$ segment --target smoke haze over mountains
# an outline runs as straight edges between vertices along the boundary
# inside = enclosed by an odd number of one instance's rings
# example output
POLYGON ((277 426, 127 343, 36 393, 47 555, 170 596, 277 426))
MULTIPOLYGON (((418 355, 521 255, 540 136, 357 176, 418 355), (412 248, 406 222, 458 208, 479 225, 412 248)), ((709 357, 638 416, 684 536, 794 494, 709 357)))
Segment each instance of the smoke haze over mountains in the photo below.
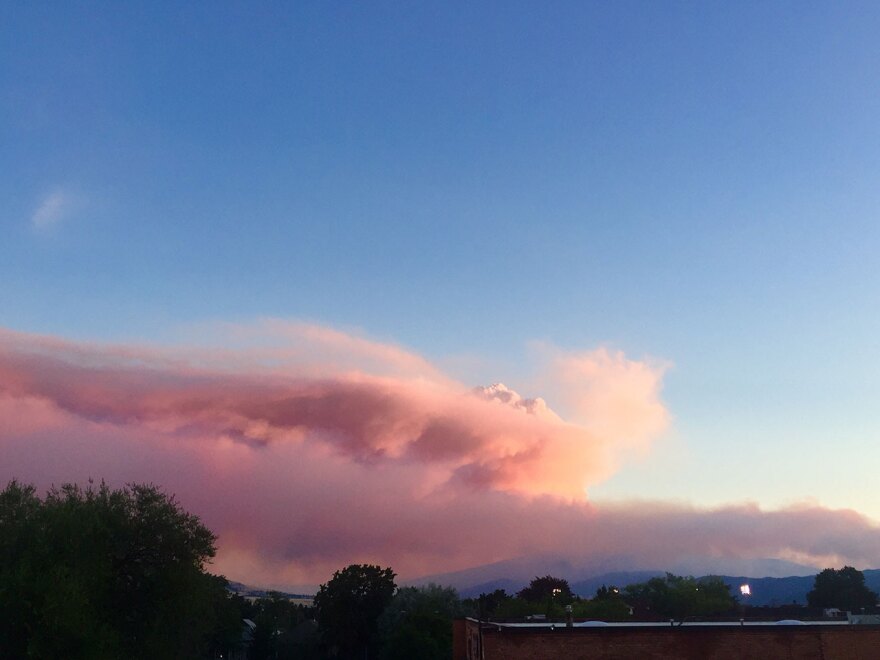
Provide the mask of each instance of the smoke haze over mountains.
POLYGON ((592 503, 587 488, 611 476, 632 449, 646 454, 671 421, 659 394, 666 364, 635 360, 605 349, 552 355, 541 380, 557 399, 525 398, 502 384, 478 388, 458 382, 424 358, 402 348, 323 327, 268 320, 248 326, 223 326, 217 332, 228 340, 224 345, 178 346, 101 345, 7 331, 0 333, 0 478, 34 481, 40 486, 93 477, 115 482, 146 481, 160 483, 220 535, 215 569, 239 581, 270 586, 315 585, 346 562, 391 564, 404 579, 520 558, 553 556, 573 565, 600 565, 625 558, 627 569, 672 567, 684 557, 718 562, 773 557, 817 566, 847 563, 865 565, 880 553, 880 531, 872 521, 853 511, 806 505, 768 512, 753 504, 733 504, 712 509, 654 501, 592 503))

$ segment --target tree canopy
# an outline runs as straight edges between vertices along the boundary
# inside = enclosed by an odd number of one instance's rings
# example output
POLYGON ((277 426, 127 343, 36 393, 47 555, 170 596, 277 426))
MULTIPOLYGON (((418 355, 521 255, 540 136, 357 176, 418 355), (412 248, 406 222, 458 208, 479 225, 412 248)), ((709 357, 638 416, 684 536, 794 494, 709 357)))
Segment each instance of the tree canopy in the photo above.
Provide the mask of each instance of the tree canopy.
POLYGON ((807 594, 808 604, 813 607, 829 608, 834 607, 847 611, 856 612, 863 608, 876 606, 878 599, 878 595, 866 587, 864 573, 850 566, 846 566, 841 569, 837 570, 831 568, 825 569, 816 576, 813 589, 807 594))
POLYGON ((573 614, 578 617, 606 620, 628 620, 631 615, 630 607, 625 601, 620 589, 613 585, 609 586, 603 585, 597 589, 595 596, 591 599, 574 603, 573 614))
POLYGON ((320 630, 328 652, 344 659, 374 657, 378 644, 378 620, 383 611, 390 603, 396 591, 395 574, 392 569, 371 565, 354 564, 336 572, 328 583, 321 585, 314 601, 320 630))
POLYGON ((317 645, 317 627, 314 620, 312 608, 291 601, 285 594, 269 590, 264 597, 251 601, 245 601, 240 608, 241 617, 250 619, 256 626, 251 632, 251 642, 248 652, 248 660, 268 660, 278 658, 295 658, 302 660, 319 657, 317 645))
POLYGON ((477 599, 470 599, 470 604, 474 610, 474 614, 481 618, 493 615, 501 606, 512 598, 504 589, 497 589, 492 592, 486 593, 481 593, 477 599))
POLYGON ((631 604, 644 606, 656 615, 678 619, 696 616, 711 616, 725 613, 733 609, 737 604, 727 585, 719 577, 706 577, 699 580, 692 577, 683 577, 667 573, 665 577, 656 577, 645 582, 627 586, 624 590, 627 599, 631 604))
POLYGON ((225 579, 209 575, 203 567, 214 554, 215 537, 196 517, 184 511, 173 498, 151 485, 131 485, 115 491, 102 483, 99 487, 67 485, 49 491, 44 499, 37 497, 35 488, 13 481, 0 494, 0 646, 13 658, 205 658, 237 633, 227 627, 241 624, 229 610, 225 579))
POLYGON ((412 658, 423 660, 445 660, 452 656, 452 636, 451 619, 464 613, 463 605, 455 589, 431 584, 421 587, 404 587, 399 590, 381 616, 378 624, 383 642, 381 658, 385 660, 408 660, 412 658))
POLYGON ((549 599, 555 602, 562 603, 569 603, 573 598, 573 594, 567 580, 548 575, 541 577, 536 577, 531 581, 529 585, 516 594, 518 597, 526 601, 533 602, 541 602, 549 599))
POLYGON ((499 620, 512 619, 521 619, 528 616, 541 615, 552 621, 565 621, 569 614, 567 607, 571 604, 571 614, 574 618, 622 621, 631 619, 631 608, 624 599, 620 589, 613 586, 603 586, 598 589, 594 598, 590 599, 581 598, 573 594, 565 580, 549 576, 535 578, 529 586, 512 596, 502 589, 497 589, 490 593, 483 593, 477 598, 467 599, 462 603, 467 613, 472 616, 489 617, 499 620), (536 600, 527 600, 524 595, 529 597, 536 600))

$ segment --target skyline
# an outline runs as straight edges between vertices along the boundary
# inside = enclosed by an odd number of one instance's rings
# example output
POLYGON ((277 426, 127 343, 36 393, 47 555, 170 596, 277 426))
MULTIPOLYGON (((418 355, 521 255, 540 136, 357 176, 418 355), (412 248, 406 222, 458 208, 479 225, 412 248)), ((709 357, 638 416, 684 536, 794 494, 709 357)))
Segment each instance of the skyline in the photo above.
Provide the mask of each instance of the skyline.
MULTIPOLYGON (((175 464, 180 460, 205 488, 225 474, 234 486, 229 499, 254 491, 256 505, 297 498, 330 515, 298 487, 285 494, 281 465, 298 475, 302 462, 351 486, 390 535, 375 493, 385 469, 398 476, 394 497, 410 501, 434 487, 461 504, 467 494, 504 520, 519 506, 530 521, 540 511, 564 521, 589 510, 609 529, 612 510, 639 526, 657 510, 670 540, 679 519, 730 539, 731 546, 706 552, 748 553, 746 520, 767 535, 765 551, 782 558, 876 557, 880 500, 871 488, 880 458, 880 268, 880 132, 875 118, 880 112, 880 9, 870 3, 739 3, 735 6, 637 2, 479 5, 193 5, 91 3, 84 5, 6 5, 0 14, 0 375, 0 478, 33 482, 147 479, 179 493, 184 504, 219 525, 221 556, 240 541, 246 515, 224 518, 175 464), (289 396, 291 387, 334 387, 348 403, 352 381, 394 393, 391 411, 374 398, 342 429, 330 415, 277 427, 255 413, 233 435, 218 407, 228 397, 289 396), (364 418, 385 431, 365 445, 389 460, 387 465, 326 440, 326 428, 356 437, 364 418), (428 419, 452 420, 458 405, 463 417, 418 460, 402 459, 428 419), (189 375, 203 372, 205 418, 182 414, 189 375), (830 546, 814 545, 788 525, 814 517, 829 528, 830 546), (96 399, 86 401, 68 380, 86 373, 96 399), (529 476, 511 466, 510 451, 531 452, 529 476), (150 399, 156 409, 129 409, 119 393, 150 399), (258 427, 298 437, 263 445, 258 427), (770 519, 792 534, 792 549, 771 528, 770 519), (513 393, 471 391, 501 383, 513 393), (520 400, 510 411, 485 400, 520 400), (224 374, 242 391, 224 390, 224 374)), ((444 561, 421 548, 444 530, 442 511, 427 503, 421 511, 438 525, 400 561, 412 577, 444 561)), ((290 574, 302 584, 308 562, 293 550, 295 571, 260 556, 223 560, 263 576, 290 574)), ((258 533, 277 558, 297 542, 269 530, 282 516, 274 510, 258 533)), ((364 528, 351 535, 335 530, 352 548, 388 549, 364 528)), ((449 570, 482 555, 468 545, 449 570)), ((529 539, 510 538, 510 552, 529 552, 529 539)))

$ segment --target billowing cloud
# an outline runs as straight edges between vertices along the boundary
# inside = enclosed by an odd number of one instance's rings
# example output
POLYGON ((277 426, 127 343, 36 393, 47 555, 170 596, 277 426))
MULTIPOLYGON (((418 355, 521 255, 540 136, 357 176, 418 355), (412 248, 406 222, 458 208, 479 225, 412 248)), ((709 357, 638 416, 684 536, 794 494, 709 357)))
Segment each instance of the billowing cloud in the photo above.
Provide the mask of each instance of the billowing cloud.
MULTIPOLYGON (((94 347, 7 333, 0 353, 0 391, 8 397, 41 399, 82 420, 163 432, 177 438, 197 439, 208 447, 217 439, 228 439, 258 449, 275 443, 316 444, 354 462, 373 465, 418 463, 434 482, 537 495, 551 495, 584 499, 586 486, 610 474, 615 437, 595 433, 557 417, 542 400, 527 400, 501 385, 474 391, 443 376, 424 360, 399 349, 317 328, 291 326, 283 331, 298 344, 295 350, 268 346, 241 350, 224 366, 223 354, 201 351, 163 353, 129 347, 94 347), (340 355, 317 376, 314 366, 304 365, 302 356, 326 353, 327 349, 340 355), (351 359, 380 364, 394 375, 376 375, 352 368, 351 359)), ((656 399, 657 389, 638 393, 656 399)), ((622 357, 619 365, 625 375, 628 364, 622 357)))
POLYGON ((540 398, 527 399, 501 384, 476 388, 456 382, 410 351, 317 326, 266 321, 252 326, 222 330, 225 348, 155 347, 93 345, 0 331, 0 479, 18 478, 41 486, 90 477, 159 483, 205 520, 220 537, 216 569, 235 579, 274 585, 315 584, 347 562, 366 561, 391 565, 402 575, 411 577, 524 556, 553 554, 582 561, 625 555, 633 565, 657 567, 682 556, 785 557, 818 562, 838 560, 864 564, 880 552, 880 531, 857 513, 816 507, 767 512, 746 504, 709 511, 656 503, 597 506, 586 500, 585 488, 613 473, 620 447, 646 446, 669 422, 658 393, 663 368, 606 351, 553 357, 545 380, 552 392, 571 394, 562 416, 540 398))

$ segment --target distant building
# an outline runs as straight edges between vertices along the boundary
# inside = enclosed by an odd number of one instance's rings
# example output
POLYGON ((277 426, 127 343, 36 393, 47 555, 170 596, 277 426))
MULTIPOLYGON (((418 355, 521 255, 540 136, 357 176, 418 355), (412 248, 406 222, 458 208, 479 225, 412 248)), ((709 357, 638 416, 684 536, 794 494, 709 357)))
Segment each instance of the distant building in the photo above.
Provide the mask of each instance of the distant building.
POLYGON ((567 626, 563 624, 518 624, 480 623, 473 619, 456 619, 453 626, 453 660, 556 660, 560 658, 575 658, 581 660, 718 660, 749 658, 757 660, 820 660, 830 658, 842 660, 872 660, 880 657, 880 617, 875 625, 852 625, 847 621, 805 622, 794 620, 783 622, 748 622, 664 624, 660 623, 617 623, 567 626))
POLYGON ((847 613, 847 618, 849 623, 857 625, 880 625, 880 615, 874 614, 855 614, 847 613))

